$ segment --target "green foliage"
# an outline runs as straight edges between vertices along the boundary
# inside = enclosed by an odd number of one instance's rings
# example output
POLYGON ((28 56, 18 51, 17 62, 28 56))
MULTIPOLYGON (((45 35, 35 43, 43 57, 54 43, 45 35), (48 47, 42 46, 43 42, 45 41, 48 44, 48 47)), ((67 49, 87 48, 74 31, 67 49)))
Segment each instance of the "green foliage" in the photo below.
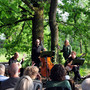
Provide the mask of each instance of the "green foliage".
POLYGON ((26 67, 31 65, 32 64, 31 61, 32 61, 30 56, 27 56, 25 59, 23 64, 22 65, 23 68, 27 68, 26 67))
MULTIPOLYGON (((31 53, 32 45, 32 21, 28 20, 19 22, 16 21, 22 20, 28 18, 32 18, 34 14, 34 10, 33 12, 31 8, 30 8, 21 0, 0 0, 0 34, 3 33, 5 34, 6 38, 5 42, 4 43, 4 47, 5 47, 7 52, 6 55, 9 59, 10 55, 14 55, 12 54, 17 51, 31 53)), ((89 43, 90 37, 90 30, 89 25, 90 27, 89 12, 89 0, 63 0, 63 6, 62 4, 58 4, 58 9, 63 11, 62 12, 61 14, 57 13, 57 20, 59 32, 59 40, 58 44, 61 48, 62 50, 63 43, 66 38, 69 39, 71 45, 73 50, 77 52, 77 55, 79 55, 80 51, 80 40, 82 40, 82 51, 87 53, 86 60, 87 61, 89 61, 90 55, 90 47, 89 43), (62 15, 66 12, 69 14, 68 18, 65 23, 62 19, 62 15)), ((48 3, 48 0, 38 0, 38 3, 37 0, 27 0, 30 4, 35 5, 36 3, 38 7, 39 4, 41 7, 44 7, 44 46, 49 52, 51 49, 51 32, 49 26, 49 20, 48 22, 49 17, 48 15, 50 8, 50 3, 48 3)), ((62 57, 62 54, 60 54, 60 57, 62 57)))
POLYGON ((5 54, 6 50, 5 48, 0 48, 0 55, 5 54))

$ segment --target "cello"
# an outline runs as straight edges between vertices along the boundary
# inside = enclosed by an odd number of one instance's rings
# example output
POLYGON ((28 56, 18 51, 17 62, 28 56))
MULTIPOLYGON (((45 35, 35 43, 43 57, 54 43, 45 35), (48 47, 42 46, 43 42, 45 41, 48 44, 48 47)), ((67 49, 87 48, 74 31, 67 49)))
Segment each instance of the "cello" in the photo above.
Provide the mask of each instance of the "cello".
POLYGON ((49 77, 50 76, 50 72, 52 68, 54 65, 51 61, 52 56, 51 58, 52 54, 52 52, 50 51, 45 51, 42 53, 47 54, 42 56, 42 54, 40 59, 41 63, 41 75, 44 77, 49 77), (50 55, 47 55, 48 54, 50 55))

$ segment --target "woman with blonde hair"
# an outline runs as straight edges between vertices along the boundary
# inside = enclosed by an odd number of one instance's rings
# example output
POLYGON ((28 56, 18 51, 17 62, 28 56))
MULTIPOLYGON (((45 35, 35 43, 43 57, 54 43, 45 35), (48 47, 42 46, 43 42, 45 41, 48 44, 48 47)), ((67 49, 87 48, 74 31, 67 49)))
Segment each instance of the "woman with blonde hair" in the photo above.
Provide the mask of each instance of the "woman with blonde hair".
POLYGON ((15 89, 13 90, 33 90, 33 85, 34 87, 33 80, 28 76, 22 76, 16 85, 15 89))
POLYGON ((29 66, 27 67, 26 67, 24 71, 24 75, 26 75, 30 76, 33 80, 34 86, 34 90, 39 90, 37 89, 42 90, 42 86, 41 77, 39 73, 39 70, 37 66, 29 66))
POLYGON ((29 66, 25 68, 27 69, 24 70, 24 75, 29 75, 32 79, 36 79, 38 74, 40 73, 38 73, 39 71, 38 67, 34 66, 29 66))
POLYGON ((63 47, 64 48, 60 51, 63 52, 63 56, 65 59, 66 61, 68 59, 72 51, 72 49, 71 45, 70 45, 68 40, 65 40, 63 47))

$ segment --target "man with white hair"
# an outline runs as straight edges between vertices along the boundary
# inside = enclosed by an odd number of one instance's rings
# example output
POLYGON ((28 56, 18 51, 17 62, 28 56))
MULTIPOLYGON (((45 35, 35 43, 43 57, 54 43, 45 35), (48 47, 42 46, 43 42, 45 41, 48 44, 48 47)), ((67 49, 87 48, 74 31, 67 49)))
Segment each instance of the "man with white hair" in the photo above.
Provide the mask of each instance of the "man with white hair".
POLYGON ((14 88, 17 83, 19 79, 19 75, 18 71, 19 69, 17 64, 16 63, 12 63, 9 67, 9 72, 10 78, 2 82, 1 85, 0 90, 5 90, 9 88, 14 88))
POLYGON ((90 78, 88 78, 84 80, 81 85, 82 89, 83 90, 90 90, 90 78))
POLYGON ((5 72, 5 66, 2 64, 0 64, 0 82, 1 82, 8 79, 8 77, 4 76, 5 72))

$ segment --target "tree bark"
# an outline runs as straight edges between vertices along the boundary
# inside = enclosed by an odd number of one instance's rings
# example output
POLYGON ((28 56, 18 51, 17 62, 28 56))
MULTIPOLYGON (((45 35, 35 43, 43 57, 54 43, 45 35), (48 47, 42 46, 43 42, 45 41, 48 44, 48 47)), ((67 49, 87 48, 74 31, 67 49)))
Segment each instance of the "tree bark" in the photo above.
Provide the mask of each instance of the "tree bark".
POLYGON ((35 40, 40 37, 43 39, 43 34, 44 30, 43 32, 44 27, 43 22, 43 8, 38 8, 35 12, 32 22, 32 48, 35 44, 35 40))
MULTIPOLYGON (((58 2, 58 0, 51 0, 51 3, 49 15, 49 23, 51 31, 51 50, 55 50, 55 47, 59 46, 58 45, 58 28, 56 20, 56 14, 58 2)), ((57 51, 58 50, 54 51, 57 52, 57 51)))

